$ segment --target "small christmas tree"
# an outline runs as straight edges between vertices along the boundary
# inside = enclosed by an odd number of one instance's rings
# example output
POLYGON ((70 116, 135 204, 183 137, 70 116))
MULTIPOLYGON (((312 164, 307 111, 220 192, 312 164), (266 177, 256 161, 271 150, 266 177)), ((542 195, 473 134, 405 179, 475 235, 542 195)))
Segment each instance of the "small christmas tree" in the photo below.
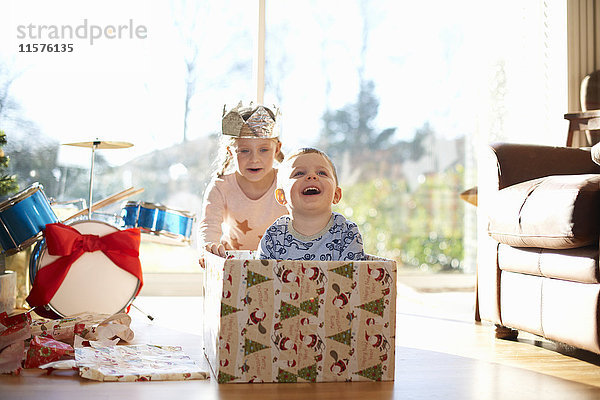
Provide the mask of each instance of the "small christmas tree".
POLYGON ((5 172, 10 160, 8 156, 4 152, 2 149, 7 143, 6 135, 4 131, 0 129, 0 196, 5 196, 15 192, 18 190, 18 186, 15 175, 8 175, 3 172, 5 172))

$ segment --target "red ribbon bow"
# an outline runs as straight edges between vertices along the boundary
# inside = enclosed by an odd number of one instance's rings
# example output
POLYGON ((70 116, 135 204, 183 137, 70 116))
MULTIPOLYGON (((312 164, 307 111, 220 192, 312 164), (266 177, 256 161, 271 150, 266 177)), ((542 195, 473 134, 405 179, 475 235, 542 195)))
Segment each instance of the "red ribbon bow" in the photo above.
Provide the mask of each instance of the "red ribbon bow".
POLYGON ((60 258, 37 271, 31 290, 26 300, 32 307, 45 305, 49 303, 64 280, 74 262, 86 252, 102 251, 114 264, 138 278, 140 282, 136 295, 139 293, 143 284, 141 264, 139 259, 140 231, 137 227, 118 231, 101 237, 97 235, 81 234, 73 227, 59 223, 46 224, 44 232, 48 254, 60 256, 60 258))

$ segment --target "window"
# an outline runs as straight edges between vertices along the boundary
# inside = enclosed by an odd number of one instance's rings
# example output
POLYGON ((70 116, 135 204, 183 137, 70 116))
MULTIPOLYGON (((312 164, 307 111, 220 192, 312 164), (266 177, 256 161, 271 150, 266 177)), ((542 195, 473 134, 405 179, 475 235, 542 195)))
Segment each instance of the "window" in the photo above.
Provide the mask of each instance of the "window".
MULTIPOLYGON (((475 272, 475 208, 459 199, 459 192, 476 185, 478 148, 493 140, 564 144, 566 101, 566 5, 561 2, 482 1, 424 2, 350 0, 345 2, 266 0, 265 104, 277 103, 283 112, 282 140, 286 151, 302 145, 315 145, 329 152, 338 167, 344 194, 338 210, 361 225, 367 251, 396 259, 408 270, 475 272)), ((79 1, 57 11, 42 1, 37 9, 24 11, 20 2, 9 2, 0 12, 2 30, 29 22, 32 13, 46 24, 102 24, 131 20, 148 28, 148 38, 132 53, 124 52, 116 59, 101 41, 92 47, 76 42, 87 51, 85 59, 70 57, 50 70, 27 54, 15 54, 15 42, 0 42, 0 79, 11 106, 0 110, 0 127, 7 132, 12 171, 19 174, 21 188, 41 180, 48 196, 63 202, 87 201, 90 177, 90 149, 63 146, 59 143, 99 140, 133 142, 131 149, 98 150, 94 172, 94 203, 131 186, 145 190, 132 199, 199 214, 204 189, 213 171, 222 105, 255 98, 256 32, 258 1, 199 2, 175 0, 168 2, 104 2, 93 19, 79 1)), ((193 247, 159 247, 147 251, 146 271, 199 272, 193 247), (187 261, 174 263, 170 252, 187 261)), ((118 223, 123 201, 105 208, 95 217, 118 223)))
POLYGON ((477 148, 493 140, 561 144, 567 129, 562 122, 566 106, 566 6, 562 4, 512 1, 500 3, 463 1, 449 2, 348 1, 341 8, 334 2, 311 2, 267 1, 266 70, 265 101, 280 104, 284 113, 284 146, 315 145, 323 147, 330 153, 340 170, 344 194, 340 210, 360 225, 368 252, 398 259, 405 268, 429 271, 475 271, 475 208, 459 200, 461 191, 476 185, 477 148))

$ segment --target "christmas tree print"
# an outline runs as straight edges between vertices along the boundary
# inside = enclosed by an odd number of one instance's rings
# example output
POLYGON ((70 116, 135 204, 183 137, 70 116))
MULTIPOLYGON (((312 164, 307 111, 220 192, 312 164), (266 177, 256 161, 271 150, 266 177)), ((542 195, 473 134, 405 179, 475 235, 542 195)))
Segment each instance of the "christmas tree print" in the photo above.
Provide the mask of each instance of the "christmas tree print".
POLYGON ((240 311, 240 310, 234 307, 228 305, 224 303, 221 303, 221 317, 223 317, 236 312, 240 311))
POLYGON ((283 320, 296 316, 298 316, 301 310, 297 307, 288 303, 282 301, 281 304, 279 312, 281 320, 283 320))
POLYGON ((384 299, 382 296, 382 298, 360 305, 359 308, 368 311, 381 317, 383 317, 384 310, 385 308, 384 299))
POLYGON ((219 371, 217 379, 218 381, 218 383, 226 383, 233 380, 237 378, 237 377, 228 374, 223 372, 219 371))
POLYGON ((343 344, 350 346, 351 344, 351 339, 352 335, 351 333, 351 329, 347 330, 336 334, 335 335, 327 336, 327 338, 331 339, 343 344))
POLYGON ((303 368, 298 371, 298 377, 310 382, 316 382, 317 377, 318 373, 316 364, 314 364, 307 367, 303 368))
POLYGON ((329 270, 343 276, 351 280, 353 279, 353 272, 354 266, 352 262, 347 264, 346 264, 336 268, 329 270))
POLYGON ((311 314, 315 316, 318 316, 319 308, 318 299, 319 301, 318 297, 314 298, 311 298, 305 301, 301 302, 300 307, 301 310, 309 314, 311 314))
POLYGON ((247 288, 270 280, 270 278, 268 278, 262 275, 249 270, 248 272, 247 279, 247 288))
POLYGON ((374 381, 381 381, 383 375, 382 364, 378 364, 378 365, 373 366, 357 372, 357 374, 366 378, 370 379, 374 381))
POLYGON ((278 382, 283 383, 296 383, 297 381, 297 375, 293 373, 284 370, 280 368, 278 374, 277 378, 276 378, 278 382))
POLYGON ((258 342, 253 341, 245 338, 244 351, 245 356, 264 349, 269 348, 269 346, 264 345, 258 342))

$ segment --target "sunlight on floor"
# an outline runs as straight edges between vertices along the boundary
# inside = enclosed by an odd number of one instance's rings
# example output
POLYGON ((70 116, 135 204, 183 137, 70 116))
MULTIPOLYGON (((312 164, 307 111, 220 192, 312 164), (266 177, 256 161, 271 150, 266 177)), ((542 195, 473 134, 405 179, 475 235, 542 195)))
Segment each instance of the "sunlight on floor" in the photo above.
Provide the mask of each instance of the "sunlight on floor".
POLYGON ((474 321, 475 309, 475 296, 474 277, 470 276, 436 275, 418 277, 399 275, 397 285, 397 313, 417 315, 468 322, 474 321))

